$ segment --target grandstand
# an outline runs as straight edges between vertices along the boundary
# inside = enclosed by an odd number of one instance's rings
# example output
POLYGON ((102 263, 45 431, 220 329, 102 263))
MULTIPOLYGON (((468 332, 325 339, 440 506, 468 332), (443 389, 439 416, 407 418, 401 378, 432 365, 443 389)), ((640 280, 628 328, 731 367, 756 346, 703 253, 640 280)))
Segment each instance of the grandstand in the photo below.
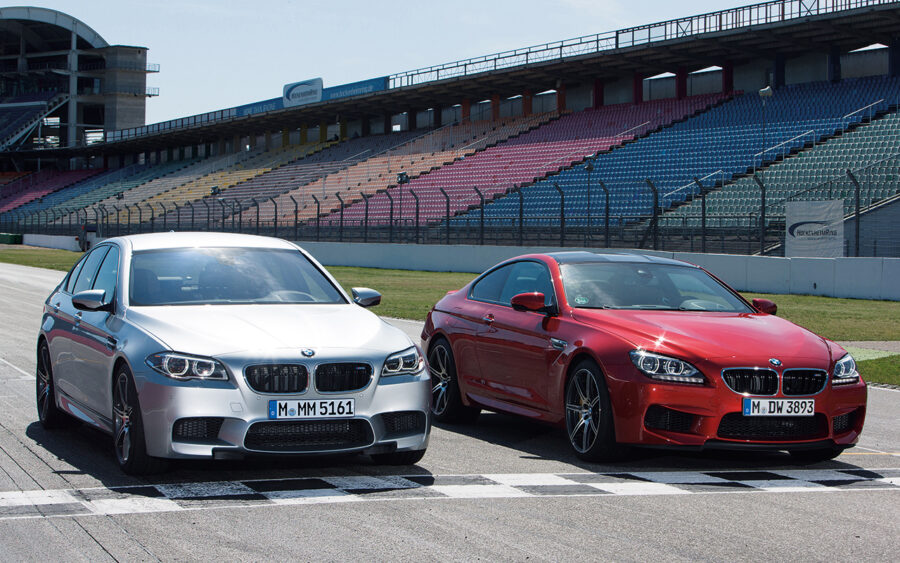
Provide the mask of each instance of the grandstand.
MULTIPOLYGON (((134 84, 145 89, 146 49, 114 47, 62 16, 54 29, 40 9, 0 9, 0 27, 31 26, 48 41, 76 37, 79 66, 61 68, 68 81, 44 82, 37 73, 12 72, 19 55, 0 55, 0 169, 0 221, 6 230, 71 234, 85 227, 102 235, 165 229, 236 230, 315 239, 441 243, 570 244, 783 255, 787 201, 841 200, 844 211, 846 255, 900 255, 900 3, 881 0, 778 0, 458 61, 318 91, 315 102, 299 104, 280 98, 144 126, 142 108, 128 113, 109 96, 105 122, 88 126, 71 119, 72 108, 89 116, 96 98, 78 86, 82 77, 101 71, 108 93, 130 67, 134 84), (84 143, 90 131, 102 133, 99 142, 84 143)), ((26 57, 25 67, 34 67, 39 59, 26 57)))

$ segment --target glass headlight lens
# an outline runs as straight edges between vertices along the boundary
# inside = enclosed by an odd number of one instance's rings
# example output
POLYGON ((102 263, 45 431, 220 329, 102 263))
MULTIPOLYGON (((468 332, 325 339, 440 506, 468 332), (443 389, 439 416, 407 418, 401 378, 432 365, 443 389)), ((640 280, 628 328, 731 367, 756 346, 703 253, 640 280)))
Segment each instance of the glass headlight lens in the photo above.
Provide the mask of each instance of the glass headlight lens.
POLYGON ((179 380, 196 379, 208 379, 223 380, 227 379, 227 374, 223 365, 214 359, 171 352, 163 352, 150 355, 146 359, 146 364, 156 371, 168 377, 179 380))
POLYGON ((421 354, 415 346, 391 355, 385 360, 382 372, 382 376, 410 375, 415 374, 421 371, 424 365, 424 360, 421 354))
POLYGON ((832 381, 832 385, 839 385, 850 384, 858 382, 860 378, 855 362, 850 354, 846 354, 835 364, 832 381))
POLYGON ((630 358, 639 371, 651 378, 662 381, 695 384, 704 384, 706 380, 702 374, 692 365, 679 359, 653 353, 638 349, 630 352, 630 358))

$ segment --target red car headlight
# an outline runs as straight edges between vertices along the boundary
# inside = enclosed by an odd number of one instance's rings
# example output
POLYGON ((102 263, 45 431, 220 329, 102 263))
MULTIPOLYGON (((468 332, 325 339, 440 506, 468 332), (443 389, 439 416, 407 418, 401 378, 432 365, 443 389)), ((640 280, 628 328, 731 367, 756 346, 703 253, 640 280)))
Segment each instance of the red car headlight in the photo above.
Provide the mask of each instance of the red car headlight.
POLYGON ((704 384, 707 380, 696 368, 689 363, 679 359, 653 353, 638 349, 630 352, 630 357, 637 369, 650 378, 662 381, 692 384, 704 384))

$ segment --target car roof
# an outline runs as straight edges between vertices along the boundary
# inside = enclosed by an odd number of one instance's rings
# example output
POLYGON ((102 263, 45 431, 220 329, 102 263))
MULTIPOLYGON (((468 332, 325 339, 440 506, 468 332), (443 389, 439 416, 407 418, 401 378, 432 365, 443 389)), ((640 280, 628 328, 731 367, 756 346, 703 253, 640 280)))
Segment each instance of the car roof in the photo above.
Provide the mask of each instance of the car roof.
POLYGON ((121 240, 131 245, 133 251, 138 251, 165 249, 193 247, 218 247, 292 249, 297 249, 293 244, 281 239, 246 234, 203 232, 166 232, 158 233, 141 234, 118 237, 107 240, 114 241, 121 240))
POLYGON ((689 263, 677 260, 650 255, 618 252, 614 253, 595 253, 584 251, 569 251, 567 252, 559 252, 549 253, 546 255, 555 260, 558 264, 591 263, 608 263, 612 262, 621 263, 651 263, 692 267, 698 267, 689 263))

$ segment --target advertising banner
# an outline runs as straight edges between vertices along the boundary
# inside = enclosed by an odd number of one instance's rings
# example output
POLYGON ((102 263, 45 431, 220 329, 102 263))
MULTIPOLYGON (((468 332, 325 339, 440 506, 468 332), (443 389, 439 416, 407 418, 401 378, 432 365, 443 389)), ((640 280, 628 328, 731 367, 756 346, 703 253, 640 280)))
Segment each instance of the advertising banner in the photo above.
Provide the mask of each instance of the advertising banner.
POLYGON ((389 79, 387 76, 326 88, 323 97, 323 101, 331 100, 368 94, 387 89, 389 79))
POLYGON ((283 106, 286 108, 322 101, 323 86, 323 82, 321 78, 315 78, 309 80, 287 84, 283 88, 283 106))
POLYGON ((785 257, 844 257, 843 206, 843 199, 832 201, 794 201, 785 203, 786 220, 785 249, 785 257))

